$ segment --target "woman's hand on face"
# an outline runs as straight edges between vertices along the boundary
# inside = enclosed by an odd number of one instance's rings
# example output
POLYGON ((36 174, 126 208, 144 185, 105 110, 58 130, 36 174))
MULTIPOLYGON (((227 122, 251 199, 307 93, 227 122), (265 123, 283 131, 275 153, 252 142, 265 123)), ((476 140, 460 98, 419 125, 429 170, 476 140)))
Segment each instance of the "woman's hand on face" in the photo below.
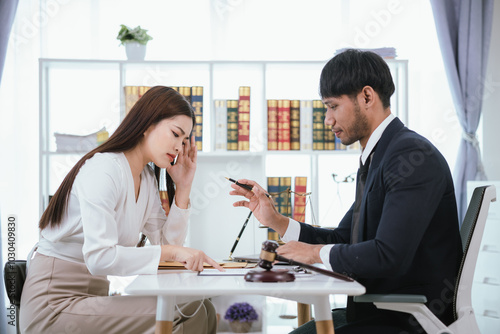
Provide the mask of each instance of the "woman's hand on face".
POLYGON ((176 162, 174 165, 168 165, 166 169, 172 179, 178 187, 190 189, 193 181, 196 169, 197 159, 197 149, 194 136, 191 136, 190 142, 186 142, 183 146, 183 151, 178 154, 176 162))
POLYGON ((204 263, 207 263, 220 271, 224 271, 224 269, 215 261, 206 255, 203 251, 186 247, 174 245, 163 245, 162 248, 161 261, 176 261, 184 264, 185 268, 189 270, 196 271, 203 271, 204 263))

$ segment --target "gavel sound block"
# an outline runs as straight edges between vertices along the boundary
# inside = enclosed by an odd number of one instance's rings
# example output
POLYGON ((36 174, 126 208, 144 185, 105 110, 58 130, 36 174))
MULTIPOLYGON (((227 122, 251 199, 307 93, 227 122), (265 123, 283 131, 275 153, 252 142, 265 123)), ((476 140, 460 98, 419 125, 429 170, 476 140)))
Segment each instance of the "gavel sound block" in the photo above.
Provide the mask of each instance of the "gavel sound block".
POLYGON ((303 263, 288 259, 277 254, 277 249, 279 245, 276 241, 268 240, 263 242, 258 266, 265 270, 253 270, 248 272, 244 277, 246 281, 253 282, 290 282, 295 280, 295 275, 287 270, 286 269, 272 270, 274 260, 286 262, 292 265, 297 265, 310 270, 332 277, 346 281, 355 281, 350 277, 303 263))
POLYGON ((277 242, 272 240, 268 240, 263 242, 258 264, 258 266, 265 270, 252 270, 247 273, 244 277, 246 281, 253 282, 291 282, 295 280, 295 275, 288 270, 284 269, 272 270, 273 263, 276 259, 277 254, 276 249, 280 246, 277 242))

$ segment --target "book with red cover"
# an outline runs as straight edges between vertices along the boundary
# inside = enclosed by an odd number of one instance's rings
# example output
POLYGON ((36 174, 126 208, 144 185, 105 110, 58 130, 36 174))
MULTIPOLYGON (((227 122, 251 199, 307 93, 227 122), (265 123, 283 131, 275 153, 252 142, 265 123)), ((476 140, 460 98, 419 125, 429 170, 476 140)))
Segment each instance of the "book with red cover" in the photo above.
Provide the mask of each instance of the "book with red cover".
POLYGON ((238 150, 244 151, 245 150, 249 151, 250 141, 250 87, 246 86, 239 87, 238 121, 238 150))
POLYGON ((297 176, 295 178, 294 193, 295 191, 294 198, 293 219, 300 222, 305 222, 306 198, 305 194, 307 191, 307 177, 301 177, 297 176))
POLYGON ((290 150, 290 100, 278 100, 278 150, 290 150))
POLYGON ((268 116, 268 150, 277 150, 278 148, 278 104, 277 100, 267 100, 268 116))

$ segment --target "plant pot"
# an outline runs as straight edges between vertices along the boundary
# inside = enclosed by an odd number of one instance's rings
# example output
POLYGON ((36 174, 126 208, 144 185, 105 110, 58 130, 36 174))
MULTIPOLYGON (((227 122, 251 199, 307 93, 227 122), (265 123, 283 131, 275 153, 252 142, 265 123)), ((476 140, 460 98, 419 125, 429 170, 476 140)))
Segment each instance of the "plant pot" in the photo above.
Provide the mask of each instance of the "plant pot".
POLYGON ((250 330, 252 326, 252 322, 246 322, 232 321, 229 323, 233 333, 248 333, 250 330))
POLYGON ((144 60, 146 52, 146 45, 135 42, 129 42, 125 44, 126 53, 128 61, 129 60, 144 60))

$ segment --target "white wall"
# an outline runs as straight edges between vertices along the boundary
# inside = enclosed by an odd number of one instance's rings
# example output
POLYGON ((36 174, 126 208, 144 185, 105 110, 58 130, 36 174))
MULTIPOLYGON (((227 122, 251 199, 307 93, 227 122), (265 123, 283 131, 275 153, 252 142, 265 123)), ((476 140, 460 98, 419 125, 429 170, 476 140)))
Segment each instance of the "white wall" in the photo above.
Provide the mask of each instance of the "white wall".
POLYGON ((486 81, 484 89, 483 108, 483 138, 482 142, 483 146, 483 161, 485 168, 486 174, 489 180, 500 180, 500 145, 499 147, 500 136, 498 128, 500 124, 500 28, 500 0, 496 0, 494 5, 493 22, 490 50, 488 65, 486 73, 486 81))

